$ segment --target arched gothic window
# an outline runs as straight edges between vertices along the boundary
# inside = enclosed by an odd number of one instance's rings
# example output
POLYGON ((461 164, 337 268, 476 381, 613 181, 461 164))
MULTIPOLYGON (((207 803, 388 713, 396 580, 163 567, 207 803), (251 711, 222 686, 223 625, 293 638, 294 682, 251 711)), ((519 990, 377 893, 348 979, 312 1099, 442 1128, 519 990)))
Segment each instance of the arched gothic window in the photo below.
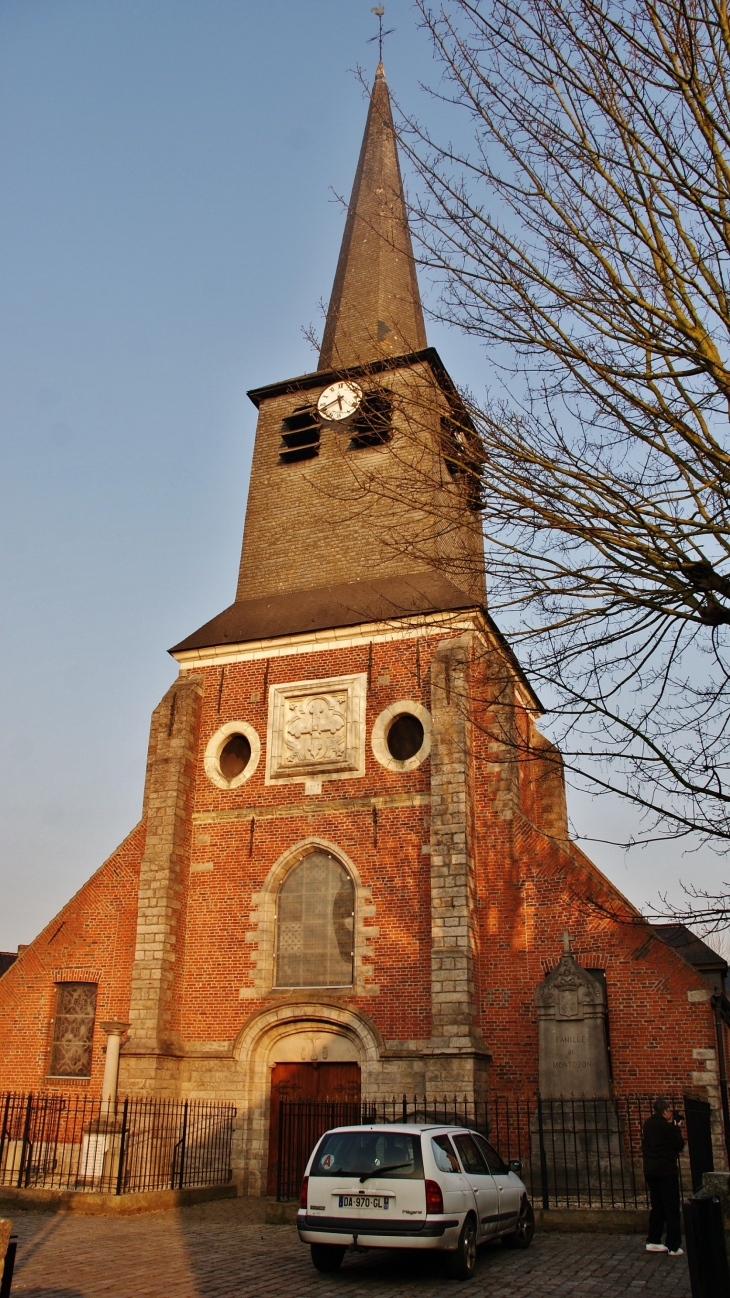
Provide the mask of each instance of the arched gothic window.
POLYGON ((339 861, 324 851, 314 851, 302 859, 287 875, 279 891, 276 921, 276 968, 275 987, 328 987, 353 985, 354 889, 351 877, 339 861))

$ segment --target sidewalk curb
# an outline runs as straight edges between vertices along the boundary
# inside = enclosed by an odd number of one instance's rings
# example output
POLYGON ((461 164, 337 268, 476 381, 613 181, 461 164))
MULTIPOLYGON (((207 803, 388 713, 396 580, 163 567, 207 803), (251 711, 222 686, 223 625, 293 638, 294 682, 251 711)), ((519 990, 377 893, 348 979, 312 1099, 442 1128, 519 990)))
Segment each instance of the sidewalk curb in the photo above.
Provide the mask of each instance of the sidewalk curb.
POLYGON ((235 1184, 115 1195, 64 1190, 24 1189, 8 1187, 0 1187, 0 1209, 11 1209, 93 1216, 125 1216, 159 1212, 209 1201, 236 1198, 238 1192, 235 1184))

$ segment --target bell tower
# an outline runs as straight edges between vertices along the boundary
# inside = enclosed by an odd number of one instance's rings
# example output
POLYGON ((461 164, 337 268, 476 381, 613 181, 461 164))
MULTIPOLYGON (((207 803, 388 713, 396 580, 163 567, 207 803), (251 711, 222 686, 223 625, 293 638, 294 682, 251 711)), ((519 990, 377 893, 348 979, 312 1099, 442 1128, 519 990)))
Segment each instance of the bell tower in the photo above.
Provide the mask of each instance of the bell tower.
POLYGON ((485 596, 482 543, 468 452, 470 420, 435 349, 428 348, 387 84, 381 62, 376 74, 316 371, 254 389, 248 394, 259 412, 235 604, 175 648, 181 650, 257 637, 484 604, 485 596))

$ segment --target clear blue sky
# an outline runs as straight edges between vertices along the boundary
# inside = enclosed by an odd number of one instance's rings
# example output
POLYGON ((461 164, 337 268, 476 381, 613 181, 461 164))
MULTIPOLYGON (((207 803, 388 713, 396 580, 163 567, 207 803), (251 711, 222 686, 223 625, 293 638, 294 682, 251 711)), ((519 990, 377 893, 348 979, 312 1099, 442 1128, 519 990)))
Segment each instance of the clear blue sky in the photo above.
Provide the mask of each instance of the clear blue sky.
MULTIPOLYGON (((315 367, 301 327, 320 322, 319 302, 329 295, 344 217, 332 193, 349 193, 367 109, 355 64, 374 72, 376 22, 366 0, 5 0, 0 7, 0 372, 2 672, 0 743, 0 949, 30 941, 139 819, 149 716, 176 671, 166 649, 231 602, 234 592, 255 416, 246 389, 315 367)), ((386 66, 390 86, 406 108, 428 111, 417 83, 437 75, 409 0, 388 0, 386 66)), ((680 875, 697 877, 699 864, 672 848, 642 854, 626 865, 621 851, 588 847, 616 881, 639 904, 680 875)), ((431 326, 430 335, 456 379, 480 391, 489 380, 489 362, 472 343, 431 326)), ((619 808, 581 796, 570 803, 579 829, 607 834, 623 816, 619 808)), ((707 882, 720 881, 724 868, 705 856, 707 882)))

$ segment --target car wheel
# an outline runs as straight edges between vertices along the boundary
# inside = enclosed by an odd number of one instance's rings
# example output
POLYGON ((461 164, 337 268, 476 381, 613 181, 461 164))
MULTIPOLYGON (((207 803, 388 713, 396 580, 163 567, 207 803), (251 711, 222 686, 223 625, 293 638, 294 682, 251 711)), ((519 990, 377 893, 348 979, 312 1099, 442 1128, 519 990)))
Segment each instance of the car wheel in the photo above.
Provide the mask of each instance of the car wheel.
POLYGON ((469 1216, 463 1225, 456 1250, 449 1258, 447 1266, 448 1272, 452 1279, 467 1280, 473 1275, 476 1266, 477 1246, 476 1226, 473 1217, 469 1216))
POLYGON ((516 1230, 507 1235, 502 1236, 502 1244, 507 1247, 524 1249, 530 1246, 534 1233, 535 1225, 533 1208, 526 1197, 524 1197, 520 1209, 516 1230))
POLYGON ((345 1247, 332 1245, 318 1244, 311 1244, 311 1257, 314 1267, 321 1272, 336 1272, 340 1267, 346 1251, 345 1247))

